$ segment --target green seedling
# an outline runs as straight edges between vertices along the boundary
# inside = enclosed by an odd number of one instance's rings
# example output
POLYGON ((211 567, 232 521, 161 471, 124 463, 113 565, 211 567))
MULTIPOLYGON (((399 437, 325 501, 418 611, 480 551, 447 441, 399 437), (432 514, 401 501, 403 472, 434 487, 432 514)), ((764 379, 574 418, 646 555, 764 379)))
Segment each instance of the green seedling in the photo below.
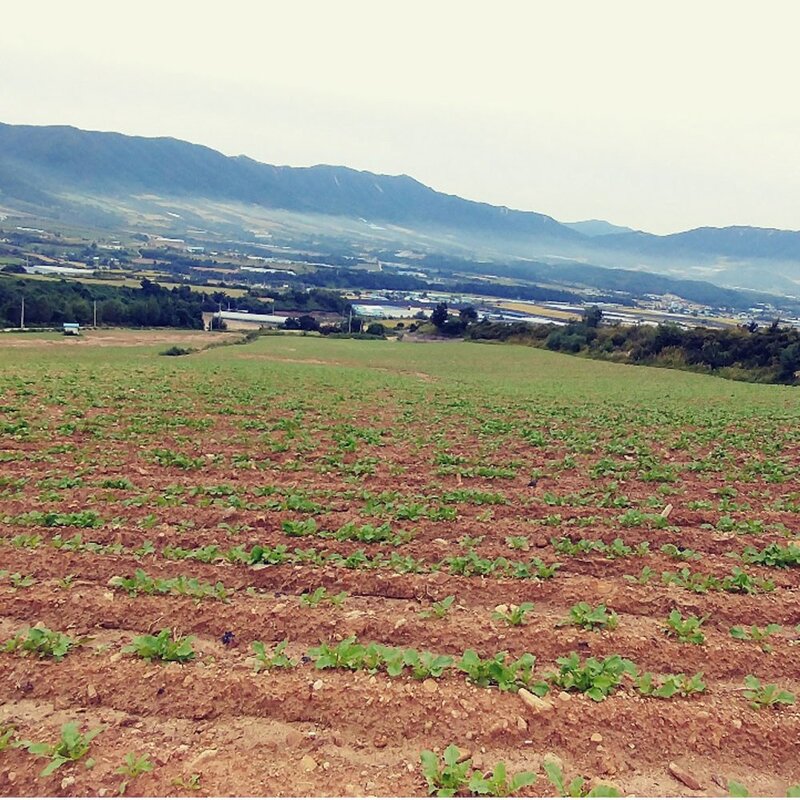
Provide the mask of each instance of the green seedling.
POLYGON ((257 641, 252 642, 251 647, 255 654, 255 672, 257 673, 263 670, 268 670, 274 668, 292 668, 296 666, 298 662, 289 658, 285 653, 285 649, 288 644, 288 639, 285 639, 276 644, 272 653, 267 653, 264 643, 257 641))
POLYGON ((441 762, 434 752, 429 750, 421 751, 420 756, 423 775, 427 782, 429 795, 434 795, 438 797, 452 797, 467 788, 470 781, 471 759, 463 758, 457 746, 451 744, 444 751, 441 762))
MULTIPOLYGON (((49 758, 50 760, 40 774, 43 778, 48 776, 67 763, 80 760, 88 753, 91 742, 104 728, 97 728, 84 734, 80 733, 77 723, 69 722, 62 727, 60 739, 54 744, 25 741, 19 742, 19 746, 24 747, 32 755, 49 758)), ((93 759, 87 759, 85 767, 90 768, 94 765, 93 759)))
POLYGON ((741 555, 745 562, 767 566, 783 568, 800 566, 800 543, 791 543, 784 545, 774 543, 769 545, 760 551, 752 546, 746 547, 741 555))
POLYGON ((497 653, 494 657, 482 660, 474 650, 469 649, 464 652, 457 666, 460 671, 466 674, 470 682, 478 686, 484 687, 495 685, 504 691, 515 691, 520 688, 526 688, 541 696, 547 692, 547 686, 541 683, 532 685, 532 673, 536 657, 529 653, 524 653, 517 661, 507 662, 508 655, 505 651, 497 653))
POLYGON ((606 608, 605 603, 593 608, 586 602, 579 602, 572 607, 569 612, 569 618, 558 624, 558 626, 571 625, 593 631, 602 629, 613 630, 618 626, 619 619, 617 614, 606 608))
POLYGON ((678 641, 682 643, 703 644, 705 641, 705 634, 699 629, 708 617, 699 618, 694 616, 684 619, 677 609, 673 609, 667 618, 665 631, 668 635, 677 637, 678 641))
POLYGON ((40 658, 49 657, 59 662, 66 655, 76 642, 64 634, 42 627, 34 627, 18 634, 2 646, 3 651, 8 652, 23 651, 37 654, 40 658))
POLYGON ((623 578, 630 583, 635 583, 641 585, 647 585, 658 576, 656 573, 651 567, 644 566, 638 576, 627 574, 623 578))
POLYGON ((795 703, 795 698, 794 694, 788 691, 780 689, 776 684, 762 684, 758 678, 752 675, 747 675, 744 680, 745 687, 744 696, 749 701, 751 706, 755 709, 782 704, 787 705, 791 705, 795 703))
POLYGON ((668 699, 676 695, 683 697, 698 693, 703 693, 706 688, 702 671, 689 678, 683 673, 675 675, 671 674, 659 676, 655 676, 648 671, 635 680, 637 691, 644 696, 657 698, 668 699))
POLYGON ((546 774, 559 796, 576 798, 585 797, 620 797, 619 793, 615 788, 601 784, 588 791, 584 789, 585 777, 577 776, 566 785, 562 769, 555 761, 545 759, 543 766, 546 774))
MULTIPOLYGON (((412 677, 417 680, 423 680, 430 677, 436 678, 441 677, 442 673, 453 665, 453 658, 445 655, 438 655, 427 651, 419 653, 415 650, 410 649, 403 651, 403 664, 411 668, 412 677)), ((386 660, 386 654, 384 654, 384 660, 386 660)))
POLYGON ((14 573, 8 576, 11 584, 14 589, 23 588, 28 588, 36 583, 35 577, 28 575, 24 576, 20 573, 14 573))
POLYGON ((141 775, 152 771, 154 766, 146 754, 140 756, 133 752, 128 752, 125 757, 123 763, 116 771, 116 773, 125 776, 118 789, 118 793, 120 796, 125 794, 129 782, 141 775))
POLYGON ((556 662, 559 667, 559 673, 549 675, 548 680, 565 691, 581 692, 598 703, 614 692, 622 682, 626 674, 635 677, 638 671, 632 662, 617 655, 613 655, 601 660, 590 656, 582 666, 577 653, 573 652, 567 657, 558 658, 556 662))
POLYGON ((732 779, 728 781, 728 795, 731 797, 751 797, 749 790, 742 784, 732 779))
POLYGON ((535 783, 537 778, 535 772, 520 772, 509 776, 504 761, 496 764, 491 772, 481 773, 477 770, 473 772, 468 784, 469 789, 473 794, 497 797, 511 797, 520 789, 535 783))
POLYGON ((781 631, 781 626, 777 624, 770 624, 762 628, 755 626, 747 628, 735 626, 730 629, 730 634, 734 639, 756 642, 764 653, 772 653, 773 647, 765 641, 771 636, 781 631))
POLYGON ((13 725, 4 725, 0 727, 0 752, 1 752, 10 747, 15 746, 16 741, 15 736, 16 730, 13 725))
POLYGON ((317 669, 342 669, 357 670, 363 667, 367 649, 365 645, 358 643, 356 636, 349 636, 335 645, 322 644, 318 647, 312 648, 308 651, 308 655, 314 662, 317 669))
POLYGON ((455 600, 455 595, 450 595, 442 600, 431 603, 431 608, 420 612, 419 617, 423 619, 433 618, 440 619, 445 617, 449 612, 455 600))
POLYGON ((330 595, 325 587, 319 587, 311 593, 304 593, 300 595, 300 601, 302 606, 315 607, 325 602, 338 607, 342 606, 348 594, 345 590, 335 595, 330 595))
POLYGON ((181 776, 173 780, 172 783, 176 787, 193 791, 199 791, 201 787, 201 776, 197 773, 193 773, 187 778, 181 776))
POLYGON ((76 575, 70 574, 58 579, 58 587, 63 590, 68 590, 72 588, 76 575))
POLYGON ((470 550, 480 545, 485 537, 483 536, 477 536, 463 535, 458 541, 459 545, 464 548, 470 550))
POLYGON ((660 548, 661 552, 673 558, 680 560, 697 560, 701 558, 700 554, 689 548, 682 548, 673 544, 665 544, 660 548))
POLYGON ((517 535, 518 536, 512 536, 506 537, 505 541, 507 546, 512 549, 526 551, 530 550, 529 537, 517 535))
MULTIPOLYGON (((180 575, 174 578, 154 578, 150 576, 142 569, 137 569, 132 577, 113 576, 108 582, 109 587, 124 591, 133 596, 140 594, 152 595, 159 594, 171 594, 191 597, 200 600, 207 598, 227 601, 229 592, 219 580, 216 584, 201 582, 196 579, 180 575)), ((171 558, 182 557, 175 552, 180 548, 164 548, 164 555, 171 558), (173 551, 167 556, 167 549, 173 551)), ((193 554, 197 551, 187 551, 193 558, 204 559, 193 554)), ((211 546, 212 550, 217 551, 217 547, 211 546)))
POLYGON ((122 652, 130 652, 148 661, 155 659, 160 661, 184 663, 194 659, 196 655, 191 644, 194 637, 190 636, 174 639, 169 629, 163 629, 156 635, 143 635, 134 638, 131 645, 124 648, 122 652))
POLYGON ((738 567, 734 567, 730 575, 723 578, 720 583, 720 588, 724 591, 734 593, 738 593, 755 594, 759 592, 772 592, 775 588, 775 584, 772 580, 750 575, 738 567))
POLYGON ((525 618, 529 612, 533 610, 534 604, 530 602, 524 602, 518 605, 499 606, 493 615, 493 619, 504 622, 509 626, 522 626, 525 622, 525 618))

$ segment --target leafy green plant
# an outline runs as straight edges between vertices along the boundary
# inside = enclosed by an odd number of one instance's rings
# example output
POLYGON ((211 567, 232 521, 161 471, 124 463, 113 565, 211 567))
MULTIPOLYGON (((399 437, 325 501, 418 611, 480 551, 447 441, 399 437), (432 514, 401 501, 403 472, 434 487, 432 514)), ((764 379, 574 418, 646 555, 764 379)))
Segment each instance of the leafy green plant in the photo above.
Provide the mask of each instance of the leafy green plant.
POLYGON ((342 606, 348 594, 345 590, 335 595, 330 595, 325 587, 319 587, 310 593, 304 593, 300 595, 300 601, 302 606, 315 607, 325 602, 338 607, 342 606))
POLYGON ((800 566, 800 544, 794 543, 783 545, 776 543, 772 543, 760 551, 756 548, 751 546, 746 547, 742 554, 742 559, 747 563, 758 564, 766 566, 783 568, 800 566))
POLYGON ((560 797, 620 797, 619 793, 615 788, 601 784, 588 791, 584 789, 585 780, 584 776, 577 776, 566 785, 561 766, 552 760, 548 759, 543 762, 543 767, 548 778, 560 797))
POLYGON ((197 657, 192 646, 193 636, 174 638, 170 629, 163 629, 156 635, 144 635, 135 637, 130 645, 124 648, 122 652, 130 652, 148 661, 155 659, 161 661, 185 663, 197 657))
POLYGON ((730 634, 734 639, 754 642, 758 644, 763 652, 768 653, 773 652, 773 647, 766 640, 771 636, 781 631, 781 626, 773 623, 761 628, 754 625, 749 628, 734 626, 730 628, 730 634))
POLYGON ((28 575, 24 576, 19 573, 13 573, 9 575, 9 580, 13 589, 24 588, 28 588, 36 583, 35 577, 28 575))
POLYGON ((677 637, 678 641, 682 643, 703 644, 705 641, 705 634, 699 629, 707 617, 698 618, 694 616, 688 617, 684 620, 681 614, 677 609, 673 609, 667 618, 665 631, 669 635, 677 637))
POLYGON ((491 772, 482 773, 476 770, 472 774, 469 780, 468 787, 471 792, 478 795, 486 795, 494 797, 511 797, 520 789, 535 783, 537 778, 536 773, 532 772, 520 772, 512 775, 508 774, 505 763, 500 761, 493 768, 491 772))
POLYGON ((681 560, 696 560, 701 558, 700 554, 689 548, 682 548, 670 543, 664 545, 660 548, 661 552, 673 558, 681 560))
POLYGON ((758 678, 752 675, 747 675, 744 680, 745 687, 744 696, 750 703, 751 707, 758 708, 782 704, 787 705, 792 705, 795 701, 795 695, 788 691, 780 689, 776 684, 762 684, 758 678))
POLYGON ((738 567, 734 567, 730 575, 723 578, 720 583, 720 587, 723 591, 737 593, 755 594, 760 591, 765 592, 772 592, 775 588, 775 584, 772 580, 750 575, 738 567))
POLYGON ((656 578, 656 572, 650 567, 644 566, 638 576, 627 574, 623 578, 630 583, 636 583, 640 585, 646 585, 656 578))
POLYGON ((464 548, 469 550, 479 546, 485 537, 483 536, 471 536, 464 534, 458 541, 459 545, 464 548))
POLYGON ((728 795, 731 797, 750 797, 749 790, 743 784, 731 779, 728 782, 728 795))
POLYGON ((433 602, 430 608, 419 612, 420 618, 424 619, 433 618, 440 619, 446 616, 449 612, 455 600, 455 595, 449 595, 442 600, 433 602))
POLYGON ((16 730, 13 725, 0 725, 0 752, 1 752, 10 747, 15 746, 16 742, 15 738, 16 730))
POLYGON ((58 587, 63 590, 68 590, 72 588, 76 576, 73 574, 67 574, 69 575, 64 576, 58 580, 58 587))
POLYGON ((3 644, 3 651, 8 652, 20 651, 34 653, 41 657, 50 657, 59 662, 77 642, 64 634, 42 627, 33 627, 21 632, 3 644))
POLYGON ((275 645, 274 650, 270 653, 267 652, 266 647, 261 641, 256 641, 252 642, 251 647, 254 652, 255 668, 255 672, 277 668, 292 668, 296 666, 298 662, 289 658, 285 653, 285 649, 288 644, 288 639, 285 639, 275 645))
POLYGON ((703 693, 707 686, 703 680, 703 673, 699 672, 689 678, 684 673, 655 676, 648 671, 636 679, 636 688, 642 696, 667 699, 677 695, 683 697, 698 693, 703 693))
POLYGON ((703 594, 711 590, 717 591, 721 589, 721 583, 716 577, 698 572, 692 572, 688 567, 684 567, 680 571, 676 572, 664 571, 661 577, 664 584, 672 584, 688 590, 703 594))
MULTIPOLYGON (((201 582, 196 579, 181 575, 174 578, 152 578, 143 569, 137 569, 132 577, 114 576, 108 581, 108 586, 124 591, 133 596, 140 594, 152 595, 157 594, 172 594, 191 597, 200 600, 207 598, 227 601, 229 593, 220 580, 215 584, 201 582)), ((176 557, 176 553, 171 553, 169 557, 176 557)))
POLYGON ((583 665, 577 653, 573 652, 568 656, 559 658, 555 661, 559 667, 559 672, 548 675, 548 680, 566 691, 582 692, 595 701, 601 701, 614 692, 622 682, 626 674, 635 677, 638 671, 632 662, 617 655, 613 655, 601 660, 593 657, 588 658, 583 665))
MULTIPOLYGON (((452 666, 453 660, 452 656, 442 655, 438 655, 427 651, 421 652, 411 649, 403 651, 403 664, 411 668, 412 677, 417 680, 423 680, 430 677, 439 678, 444 671, 452 666)), ((386 653, 384 653, 384 660, 386 660, 386 653)))
POLYGON ((509 605, 505 607, 500 606, 493 614, 493 619, 505 622, 509 626, 514 627, 524 625, 525 619, 529 612, 533 610, 534 604, 530 602, 524 602, 518 605, 509 605))
POLYGON ((474 650, 468 649, 463 654, 457 666, 460 671, 466 674, 470 682, 478 686, 484 687, 494 685, 505 691, 515 691, 519 688, 526 688, 541 695, 546 693, 547 687, 543 684, 532 685, 532 671, 535 664, 535 656, 529 653, 523 654, 519 659, 509 662, 507 652, 500 652, 491 658, 481 659, 474 650))
MULTIPOLYGON (((60 738, 55 744, 43 743, 35 743, 27 740, 19 742, 19 746, 24 747, 32 755, 51 759, 39 775, 46 777, 67 763, 78 761, 88 753, 92 740, 103 731, 103 728, 97 728, 81 734, 77 723, 69 722, 62 726, 60 738)), ((86 763, 87 769, 94 765, 93 759, 88 759, 86 763)))
POLYGON ((358 643, 356 636, 349 636, 335 645, 322 644, 318 647, 312 648, 308 651, 308 655, 314 662, 317 669, 341 669, 358 670, 363 666, 366 653, 365 645, 358 643))
POLYGON ((201 777, 199 773, 193 773, 188 777, 180 776, 172 781, 173 785, 179 788, 194 791, 199 791, 201 787, 201 777))
POLYGON ((528 536, 517 535, 506 537, 505 541, 507 546, 512 549, 527 551, 530 547, 528 536))
POLYGON ((427 782, 429 795, 434 795, 438 797, 452 797, 468 787, 470 778, 471 759, 463 758, 458 747, 452 744, 443 751, 441 762, 434 752, 425 749, 420 754, 423 775, 427 782))
POLYGON ((132 751, 127 753, 122 764, 116 771, 116 773, 125 776, 118 789, 118 795, 124 795, 127 790, 129 781, 153 770, 154 766, 147 755, 138 755, 132 751))
POLYGON ((558 624, 559 626, 570 625, 593 631, 602 629, 613 630, 618 626, 619 619, 617 614, 606 608, 605 603, 593 608, 586 602, 580 602, 572 606, 569 612, 569 618, 558 624))

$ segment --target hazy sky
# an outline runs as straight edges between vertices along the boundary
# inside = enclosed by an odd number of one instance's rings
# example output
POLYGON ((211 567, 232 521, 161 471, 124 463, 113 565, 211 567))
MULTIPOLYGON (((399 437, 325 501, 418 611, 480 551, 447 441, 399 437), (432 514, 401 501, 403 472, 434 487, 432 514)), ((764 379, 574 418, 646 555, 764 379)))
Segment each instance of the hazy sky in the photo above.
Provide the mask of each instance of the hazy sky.
POLYGON ((565 221, 595 217, 660 233, 704 225, 744 224, 800 229, 800 52, 797 44, 800 3, 795 0, 560 0, 519 2, 298 0, 247 3, 234 0, 212 4, 142 0, 41 0, 3 5, 0 29, 0 122, 63 125, 151 136, 173 136, 270 163, 295 165, 340 164, 389 174, 406 173, 437 189, 488 202, 546 213, 565 221))

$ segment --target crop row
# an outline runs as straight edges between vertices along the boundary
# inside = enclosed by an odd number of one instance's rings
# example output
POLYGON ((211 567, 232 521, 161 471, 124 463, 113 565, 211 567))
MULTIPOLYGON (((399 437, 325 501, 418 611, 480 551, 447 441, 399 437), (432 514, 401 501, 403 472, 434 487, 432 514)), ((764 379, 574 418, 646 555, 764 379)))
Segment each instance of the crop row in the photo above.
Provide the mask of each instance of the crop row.
MULTIPOLYGON (((323 643, 308 650, 301 660, 311 662, 319 670, 332 669, 352 671, 382 672, 393 678, 404 676, 420 681, 442 678, 446 673, 463 674, 469 683, 482 688, 496 687, 502 691, 523 692, 525 702, 533 705, 552 690, 583 694, 595 702, 601 702, 625 685, 646 697, 662 699, 704 693, 707 688, 701 672, 691 676, 680 674, 655 675, 650 672, 641 673, 633 662, 618 655, 583 660, 574 652, 555 660, 557 670, 535 675, 536 656, 527 652, 512 660, 504 650, 484 659, 474 650, 468 649, 457 659, 452 656, 386 645, 374 642, 365 644, 350 636, 334 644, 323 643)), ((157 633, 136 636, 122 651, 150 661, 188 663, 197 657, 191 636, 176 637, 166 628, 157 633)), ((76 641, 59 632, 37 626, 21 632, 4 643, 2 650, 52 658, 59 661, 87 640, 76 641)), ((796 696, 774 684, 762 684, 756 676, 749 675, 744 679, 743 694, 753 708, 794 704, 796 696)), ((285 651, 289 641, 283 640, 269 652, 263 642, 253 642, 251 664, 256 672, 278 668, 289 669, 297 667, 300 660, 290 658, 285 651)))

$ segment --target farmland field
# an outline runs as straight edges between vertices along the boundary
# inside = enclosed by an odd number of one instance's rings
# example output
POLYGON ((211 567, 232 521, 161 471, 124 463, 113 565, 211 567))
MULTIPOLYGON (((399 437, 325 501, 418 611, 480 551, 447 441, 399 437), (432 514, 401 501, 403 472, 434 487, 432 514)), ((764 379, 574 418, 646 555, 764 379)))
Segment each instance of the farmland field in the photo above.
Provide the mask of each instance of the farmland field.
POLYGON ((437 776, 427 756, 429 780, 476 792, 508 790, 488 780, 501 760, 511 773, 534 772, 517 794, 557 794, 544 769, 629 795, 725 795, 732 780, 755 794, 781 795, 800 782, 800 618, 798 513, 800 509, 800 394, 793 388, 735 383, 686 373, 609 364, 520 347, 449 343, 417 344, 273 336, 176 358, 161 357, 171 335, 161 332, 85 336, 81 343, 7 335, 0 346, 0 795, 427 795, 420 754, 455 745, 472 760, 437 776), (52 750, 67 723, 93 739, 52 750))

